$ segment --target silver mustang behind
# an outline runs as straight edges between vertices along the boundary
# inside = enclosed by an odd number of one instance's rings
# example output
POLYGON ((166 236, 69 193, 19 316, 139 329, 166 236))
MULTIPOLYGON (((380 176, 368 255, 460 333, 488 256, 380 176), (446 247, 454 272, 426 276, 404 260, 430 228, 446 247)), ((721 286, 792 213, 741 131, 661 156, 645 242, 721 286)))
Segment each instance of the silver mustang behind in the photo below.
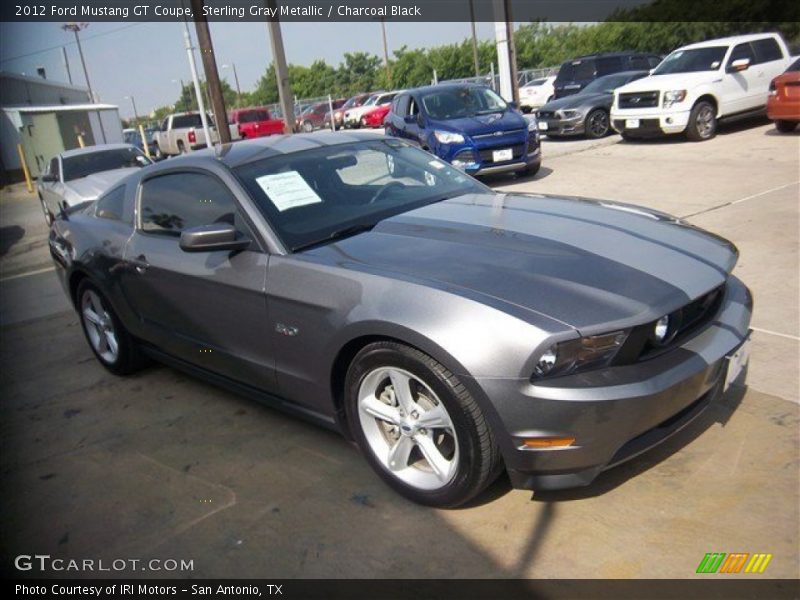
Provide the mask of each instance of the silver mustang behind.
POLYGON ((142 151, 130 144, 104 144, 68 150, 51 159, 38 181, 38 194, 47 223, 51 224, 57 214, 83 203, 96 200, 98 196, 119 181, 138 169, 148 165, 152 162, 142 151))
POLYGON ((85 208, 54 222, 49 243, 64 288, 77 309, 88 341, 99 362, 116 374, 132 373, 151 357, 333 428, 355 441, 378 474, 402 495, 430 506, 456 506, 482 492, 504 468, 516 487, 542 491, 590 484, 601 472, 661 442, 695 418, 745 370, 752 303, 748 288, 730 273, 738 257, 735 247, 721 238, 654 211, 618 203, 569 198, 499 194, 428 153, 397 139, 342 133, 266 137, 200 152, 141 169, 85 208))

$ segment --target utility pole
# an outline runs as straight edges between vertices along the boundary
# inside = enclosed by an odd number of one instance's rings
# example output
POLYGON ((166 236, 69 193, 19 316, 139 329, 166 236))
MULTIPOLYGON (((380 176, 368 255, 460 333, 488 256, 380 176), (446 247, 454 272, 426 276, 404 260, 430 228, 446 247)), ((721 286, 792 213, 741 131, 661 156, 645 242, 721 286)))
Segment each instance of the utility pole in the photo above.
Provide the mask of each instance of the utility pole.
POLYGON ((514 40, 513 17, 511 11, 511 0, 504 0, 505 7, 507 34, 509 60, 511 72, 511 79, 513 100, 518 108, 520 101, 519 92, 519 86, 517 65, 516 52, 514 40))
POLYGON ((382 16, 380 19, 382 30, 383 43, 384 57, 385 70, 387 82, 391 88, 391 73, 389 64, 389 60, 387 38, 386 32, 385 21, 382 16))
POLYGON ((133 95, 129 96, 126 96, 123 98, 128 99, 131 101, 134 114, 134 121, 138 123, 139 117, 138 119, 138 114, 137 109, 133 95))
POLYGON ((74 34, 78 49, 91 102, 94 103, 96 99, 91 85, 85 60, 78 32, 88 27, 88 23, 83 23, 71 22, 69 23, 65 23, 61 28, 66 31, 72 31, 74 34))
POLYGON ((198 78, 191 39, 187 20, 184 20, 184 38, 192 77, 203 129, 207 147, 213 146, 212 140, 209 129, 207 116, 203 99, 203 95, 198 78))
POLYGON ((469 0, 470 17, 472 37, 473 57, 475 77, 480 77, 480 71, 477 39, 474 9, 474 0, 469 0))
POLYGON ((66 49, 66 47, 62 46, 62 53, 64 64, 69 82, 71 86, 73 83, 68 59, 66 49))
POLYGON ((203 0, 191 0, 191 4, 194 15, 197 36, 206 77, 207 88, 215 117, 216 125, 221 143, 230 143, 231 139, 226 110, 215 57, 207 19, 203 13, 203 0))
POLYGON ((499 75, 500 95, 508 101, 512 101, 519 105, 519 90, 517 78, 516 56, 513 37, 513 22, 510 10, 510 0, 493 0, 495 19, 495 32, 499 75))
MULTIPOLYGON (((270 36, 271 47, 275 70, 280 103, 284 122, 284 132, 288 134, 293 132, 295 124, 294 107, 294 103, 288 76, 288 71, 280 26, 280 22, 277 19, 273 20, 267 20, 267 25, 270 36)), ((271 10, 276 8, 275 0, 266 0, 267 5, 271 10)))
MULTIPOLYGON (((242 101, 242 96, 238 76, 235 65, 232 61, 230 68, 232 68, 237 92, 237 105, 241 107, 242 101)), ((223 69, 229 68, 229 65, 223 63, 222 68, 223 69)))

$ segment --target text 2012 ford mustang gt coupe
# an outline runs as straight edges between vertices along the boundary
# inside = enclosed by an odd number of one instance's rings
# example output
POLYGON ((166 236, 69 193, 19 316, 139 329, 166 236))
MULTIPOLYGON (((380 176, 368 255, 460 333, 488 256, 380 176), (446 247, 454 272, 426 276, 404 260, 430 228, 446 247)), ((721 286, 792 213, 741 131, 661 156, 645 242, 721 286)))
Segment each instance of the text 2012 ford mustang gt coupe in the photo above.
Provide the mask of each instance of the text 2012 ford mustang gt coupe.
POLYGON ((335 428, 354 439, 378 474, 399 492, 416 501, 437 506, 457 506, 479 493, 505 468, 516 487, 541 490, 587 485, 601 472, 657 444, 692 420, 744 369, 752 301, 746 286, 731 274, 738 252, 729 242, 660 213, 621 204, 566 198, 498 194, 441 160, 400 140, 363 135, 325 133, 264 138, 201 152, 143 168, 89 206, 66 215, 51 227, 50 248, 65 288, 80 316, 87 340, 99 361, 115 374, 131 373, 147 355, 335 428))

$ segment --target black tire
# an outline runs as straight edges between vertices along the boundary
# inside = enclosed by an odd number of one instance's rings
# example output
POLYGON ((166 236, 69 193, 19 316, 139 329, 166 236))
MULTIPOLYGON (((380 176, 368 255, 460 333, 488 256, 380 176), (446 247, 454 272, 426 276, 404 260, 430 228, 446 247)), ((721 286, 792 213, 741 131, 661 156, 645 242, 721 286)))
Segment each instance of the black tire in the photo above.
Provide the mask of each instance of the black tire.
POLYGON ((697 142, 710 140, 716 135, 717 129, 716 109, 712 103, 704 100, 701 100, 694 105, 690 113, 689 120, 686 131, 686 135, 689 140, 697 142))
POLYGON ((784 133, 790 133, 794 131, 798 125, 798 121, 777 120, 775 122, 775 126, 778 131, 784 133))
POLYGON ((182 140, 178 140, 177 143, 177 147, 178 151, 181 155, 186 153, 186 149, 184 144, 182 140))
POLYGON ((534 177, 539 171, 541 167, 541 163, 527 166, 526 168, 517 172, 517 175, 521 177, 534 177))
POLYGON ((609 115, 607 111, 598 108, 590 111, 585 120, 584 124, 585 136, 589 139, 599 139, 607 136, 610 130, 610 126, 609 115))
POLYGON ((359 122, 359 128, 367 128, 368 126, 365 117, 361 117, 360 121, 359 122))
POLYGON ((484 415, 473 398, 456 376, 432 358, 418 350, 399 343, 386 341, 369 344, 356 355, 348 371, 345 383, 345 408, 349 424, 354 437, 370 465, 387 484, 406 498, 424 505, 440 507, 454 507, 469 501, 491 484, 503 468, 500 453, 484 415), (402 481, 378 459, 367 438, 362 426, 359 413, 359 389, 369 375, 381 368, 401 369, 411 374, 431 390, 443 405, 452 422, 458 449, 458 460, 449 481, 436 489, 422 489, 402 481))
POLYGON ((313 132, 314 128, 312 123, 308 120, 304 120, 301 124, 301 128, 303 132, 308 133, 313 132))
POLYGON ((148 361, 141 352, 136 342, 124 327, 107 299, 97 287, 86 278, 79 284, 76 294, 76 305, 84 334, 90 348, 99 362, 112 373, 120 376, 127 375, 139 370, 147 365, 148 361), (88 328, 90 325, 82 307, 85 295, 90 292, 94 293, 101 301, 103 309, 110 319, 113 327, 113 332, 117 340, 118 351, 114 360, 110 360, 99 352, 94 345, 88 328))

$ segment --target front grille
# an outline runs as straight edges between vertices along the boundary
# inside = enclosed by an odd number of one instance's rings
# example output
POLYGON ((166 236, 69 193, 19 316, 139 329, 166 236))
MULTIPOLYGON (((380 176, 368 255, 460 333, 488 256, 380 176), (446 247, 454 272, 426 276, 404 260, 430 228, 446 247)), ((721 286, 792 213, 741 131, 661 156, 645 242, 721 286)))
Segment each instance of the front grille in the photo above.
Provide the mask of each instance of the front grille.
POLYGON ((559 118, 558 114, 554 111, 539 111, 538 116, 541 119, 550 119, 555 120, 559 119, 559 118))
MULTIPOLYGON (((493 152, 497 150, 506 149, 510 146, 507 145, 505 146, 499 146, 490 148, 486 148, 479 150, 479 154, 481 162, 493 162, 493 152)), ((518 145, 511 146, 513 154, 513 160, 519 159, 523 156, 525 147, 524 145, 516 144, 518 145)))
POLYGON ((502 135, 512 135, 519 134, 525 131, 525 129, 514 129, 512 130, 501 131, 484 134, 480 134, 471 136, 473 139, 485 139, 499 137, 502 135))
POLYGON ((535 137, 531 136, 528 141, 526 152, 530 154, 536 151, 539 147, 539 143, 536 139, 535 137))
POLYGON ((672 313, 671 316, 677 324, 676 330, 670 333, 671 340, 667 344, 659 345, 652 339, 656 321, 633 328, 622 347, 614 358, 614 365, 630 364, 643 360, 647 360, 658 356, 682 343, 713 320, 720 308, 724 297, 725 285, 723 284, 672 313))
POLYGON ((618 104, 620 109, 652 108, 658 106, 659 95, 659 91, 647 91, 643 92, 623 93, 619 94, 618 104))

